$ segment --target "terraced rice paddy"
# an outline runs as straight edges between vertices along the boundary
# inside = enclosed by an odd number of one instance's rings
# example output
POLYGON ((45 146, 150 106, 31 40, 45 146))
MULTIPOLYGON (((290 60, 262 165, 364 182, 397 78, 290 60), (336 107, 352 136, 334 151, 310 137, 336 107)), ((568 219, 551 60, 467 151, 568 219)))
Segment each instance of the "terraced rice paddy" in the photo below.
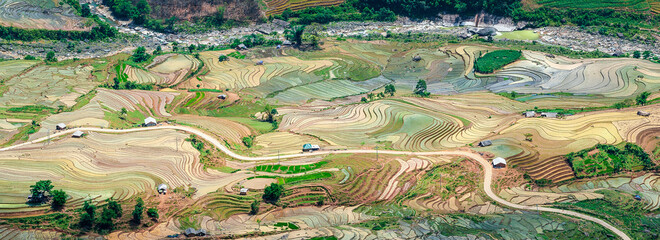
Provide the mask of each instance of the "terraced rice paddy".
POLYGON ((16 76, 4 82, 7 89, 0 97, 0 106, 8 107, 13 106, 42 105, 55 108, 59 105, 72 106, 76 103, 75 100, 80 96, 87 93, 91 90, 98 84, 91 77, 92 66, 58 67, 40 65, 18 76, 16 76))
POLYGON ((293 103, 304 102, 310 99, 333 100, 331 99, 366 93, 383 86, 390 82, 390 80, 381 77, 361 82, 355 82, 348 80, 331 80, 316 82, 288 89, 275 95, 274 99, 282 102, 293 103))
POLYGON ((128 66, 124 72, 128 74, 130 81, 134 81, 140 83, 149 83, 171 85, 176 84, 184 80, 185 77, 192 71, 198 68, 199 65, 199 61, 191 56, 179 54, 168 54, 166 55, 162 55, 155 58, 153 63, 148 66, 146 70, 128 66))
POLYGON ((49 29, 54 30, 87 30, 91 28, 84 25, 85 19, 76 15, 74 9, 67 4, 59 5, 60 1, 52 0, 0 0, 0 24, 4 26, 12 26, 22 28, 49 29))
POLYGON ((304 0, 269 0, 265 1, 267 8, 266 15, 274 15, 281 14, 284 10, 289 9, 295 11, 310 7, 339 5, 346 0, 310 0, 312 1, 304 0))
POLYGON ((20 73, 28 68, 33 66, 38 63, 38 61, 24 60, 17 60, 13 61, 6 61, 0 62, 0 79, 5 79, 13 76, 20 73))
POLYGON ((521 93, 539 93, 562 92, 578 94, 599 94, 609 97, 626 97, 635 96, 644 91, 657 91, 660 87, 660 66, 647 61, 632 59, 596 59, 578 60, 557 56, 553 58, 537 52, 529 52, 525 51, 523 55, 527 60, 515 63, 498 72, 495 76, 510 79, 485 87, 494 92, 507 91, 515 91, 521 93))
POLYGON ((224 88, 237 89, 255 87, 275 77, 295 72, 303 72, 309 74, 315 71, 323 68, 330 67, 333 63, 327 60, 303 60, 293 57, 279 57, 259 59, 265 63, 262 65, 257 65, 251 59, 231 59, 228 61, 219 62, 217 57, 221 54, 227 54, 234 50, 228 50, 217 52, 203 52, 200 57, 211 70, 207 75, 203 76, 201 84, 203 88, 226 89, 224 88))
POLYGON ((496 112, 486 108, 464 108, 458 105, 445 104, 437 101, 413 98, 407 98, 401 101, 389 100, 383 100, 365 104, 352 105, 315 112, 295 113, 285 115, 280 126, 279 130, 308 134, 316 136, 333 145, 342 145, 357 146, 366 144, 371 145, 383 143, 396 149, 423 151, 463 146, 478 140, 489 134, 491 130, 509 120, 504 116, 497 116, 496 112), (489 121, 478 121, 489 118, 488 112, 492 114, 489 121))
POLYGON ((204 170, 198 158, 199 152, 184 140, 187 134, 169 130, 160 130, 116 135, 114 134, 89 133, 85 138, 77 139, 67 137, 44 147, 40 145, 24 150, 0 153, 0 161, 6 171, 0 172, 0 185, 4 191, 0 194, 1 212, 25 211, 27 207, 24 203, 31 184, 44 178, 51 179, 54 185, 65 189, 72 198, 70 202, 80 204, 79 199, 88 197, 103 199, 111 197, 121 200, 129 198, 135 194, 155 191, 155 186, 161 183, 166 183, 172 188, 183 186, 196 187, 201 195, 217 190, 221 186, 245 177, 243 174, 229 174, 211 170, 204 170))

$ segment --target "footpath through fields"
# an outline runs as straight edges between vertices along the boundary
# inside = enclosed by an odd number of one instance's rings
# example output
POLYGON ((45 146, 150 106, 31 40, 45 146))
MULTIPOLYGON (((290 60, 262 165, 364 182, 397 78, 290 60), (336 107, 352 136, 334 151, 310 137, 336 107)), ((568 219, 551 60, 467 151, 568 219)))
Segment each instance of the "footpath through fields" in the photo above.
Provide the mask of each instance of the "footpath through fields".
POLYGON ((557 213, 584 219, 598 224, 610 230, 624 240, 630 240, 631 238, 621 231, 607 222, 603 220, 584 214, 567 210, 543 207, 526 206, 509 202, 501 198, 494 193, 491 188, 493 172, 492 167, 489 161, 479 154, 469 151, 462 151, 456 150, 429 152, 418 152, 383 150, 348 150, 324 151, 276 156, 249 157, 234 153, 216 138, 200 130, 188 126, 171 125, 126 129, 106 129, 91 127, 83 127, 70 129, 61 131, 47 137, 43 137, 35 140, 11 146, 0 149, 0 151, 7 151, 29 145, 45 141, 49 139, 71 134, 76 131, 91 131, 105 133, 124 133, 144 131, 168 129, 184 131, 198 136, 209 142, 222 151, 233 158, 248 161, 258 161, 294 158, 306 156, 323 155, 334 153, 345 153, 368 154, 374 153, 396 155, 434 156, 438 155, 451 156, 460 156, 475 160, 480 163, 484 171, 484 191, 489 197, 498 203, 511 208, 532 211, 539 211, 557 213))

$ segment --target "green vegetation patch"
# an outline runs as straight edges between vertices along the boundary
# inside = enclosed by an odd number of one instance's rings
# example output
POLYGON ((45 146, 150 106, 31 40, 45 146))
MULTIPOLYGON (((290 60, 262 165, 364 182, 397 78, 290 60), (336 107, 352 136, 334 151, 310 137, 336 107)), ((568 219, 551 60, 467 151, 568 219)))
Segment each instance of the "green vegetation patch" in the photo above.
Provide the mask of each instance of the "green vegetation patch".
POLYGON ((241 54, 240 52, 236 51, 237 52, 233 52, 227 55, 227 56, 232 57, 238 59, 245 59, 246 55, 241 54))
POLYGON ((623 171, 630 171, 651 170, 656 168, 655 164, 646 152, 639 146, 632 143, 626 143, 615 146, 611 145, 598 144, 594 147, 567 154, 566 157, 573 170, 578 178, 592 177, 616 173, 623 171))
POLYGON ((282 178, 285 184, 293 184, 310 181, 318 180, 323 179, 330 178, 333 176, 332 173, 328 172, 316 172, 318 173, 307 174, 299 176, 282 178))
POLYGON ((474 67, 476 72, 483 73, 492 73, 495 71, 500 69, 505 66, 518 60, 522 57, 522 52, 513 50, 497 50, 485 54, 485 55, 477 59, 474 67))
POLYGON ((199 89, 188 89, 188 92, 218 92, 220 93, 224 91, 217 89, 213 89, 201 88, 199 89))
POLYGON ((260 165, 255 167, 256 172, 257 171, 266 172, 279 173, 292 174, 310 171, 316 169, 317 169, 328 163, 329 162, 323 161, 320 162, 311 164, 303 165, 297 165, 285 166, 277 164, 278 165, 260 165))
POLYGON ((632 196, 612 190, 600 190, 595 191, 604 195, 603 199, 586 200, 573 203, 555 203, 555 206, 562 208, 586 213, 595 216, 600 219, 606 220, 625 232, 633 239, 655 239, 660 233, 660 218, 656 218, 647 216, 649 212, 643 208, 645 204, 640 201, 634 200, 632 196))
POLYGON ((291 222, 277 222, 277 223, 273 225, 276 227, 284 227, 288 228, 292 230, 296 230, 299 229, 299 226, 291 222))

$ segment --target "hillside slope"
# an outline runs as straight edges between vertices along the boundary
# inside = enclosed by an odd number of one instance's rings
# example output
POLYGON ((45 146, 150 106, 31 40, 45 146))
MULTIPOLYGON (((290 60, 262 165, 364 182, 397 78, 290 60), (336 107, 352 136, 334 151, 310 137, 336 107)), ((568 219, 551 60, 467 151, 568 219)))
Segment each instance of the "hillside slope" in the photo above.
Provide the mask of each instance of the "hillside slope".
POLYGON ((200 0, 196 1, 176 0, 148 0, 149 5, 151 6, 153 10, 151 16, 156 19, 166 19, 172 17, 184 20, 189 20, 193 18, 207 16, 217 12, 218 7, 225 7, 225 18, 236 20, 255 20, 262 16, 261 10, 257 1, 255 0, 200 0))
POLYGON ((12 26, 21 28, 59 30, 88 30, 92 27, 85 27, 85 19, 76 15, 74 9, 60 1, 54 0, 0 0, 0 25, 5 26, 12 26))

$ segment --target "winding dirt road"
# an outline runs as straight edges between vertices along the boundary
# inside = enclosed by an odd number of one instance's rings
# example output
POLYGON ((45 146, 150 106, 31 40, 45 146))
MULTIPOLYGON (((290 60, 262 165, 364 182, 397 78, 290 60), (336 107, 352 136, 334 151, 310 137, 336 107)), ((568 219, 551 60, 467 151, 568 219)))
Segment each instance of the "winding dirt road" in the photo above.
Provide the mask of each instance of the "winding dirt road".
POLYGON ((375 150, 349 150, 327 151, 320 151, 309 153, 294 154, 278 156, 248 157, 236 154, 229 149, 216 138, 200 130, 191 127, 174 125, 164 125, 160 126, 126 129, 106 129, 91 127, 84 127, 65 130, 56 133, 48 137, 43 137, 32 141, 3 148, 0 151, 6 151, 45 141, 49 139, 67 135, 79 130, 84 131, 90 131, 106 133, 123 133, 166 129, 179 130, 194 134, 209 142, 222 151, 233 158, 248 161, 258 161, 294 158, 306 156, 323 155, 334 153, 351 153, 368 154, 373 153, 397 155, 435 156, 439 155, 452 156, 459 156, 469 158, 475 160, 480 163, 484 171, 484 191, 489 197, 498 203, 511 208, 532 211, 539 211, 557 213, 579 218, 594 222, 610 230, 624 240, 630 240, 631 238, 621 231, 607 222, 591 216, 567 210, 543 207, 526 206, 509 202, 501 198, 494 193, 491 188, 493 172, 490 162, 477 153, 466 151, 447 151, 425 152, 416 152, 383 150, 379 151, 375 150))

